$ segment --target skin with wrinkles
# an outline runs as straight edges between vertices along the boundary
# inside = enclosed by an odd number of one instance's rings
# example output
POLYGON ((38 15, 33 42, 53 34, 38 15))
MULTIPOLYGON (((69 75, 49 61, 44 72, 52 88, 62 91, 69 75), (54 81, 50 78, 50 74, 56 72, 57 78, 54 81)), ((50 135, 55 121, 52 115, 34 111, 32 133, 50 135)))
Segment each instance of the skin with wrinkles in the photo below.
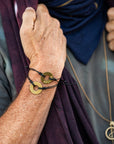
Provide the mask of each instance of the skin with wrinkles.
MULTIPOLYGON (((30 60, 30 67, 31 67, 42 72, 46 72, 47 71, 51 72, 54 76, 55 77, 60 78, 64 65, 66 57, 66 39, 63 34, 62 30, 61 30, 59 21, 51 17, 47 9, 44 5, 39 5, 36 12, 31 8, 27 8, 24 13, 23 16, 23 21, 22 26, 20 32, 21 39, 24 51, 26 55, 30 60)), ((16 99, 10 106, 3 116, 0 119, 0 144, 36 144, 39 138, 46 120, 50 107, 52 100, 53 100, 56 88, 49 89, 44 91, 38 95, 33 95, 30 91, 29 86, 30 88, 30 83, 28 79, 27 78, 19 94, 16 99)), ((29 73, 29 77, 35 81, 41 82, 41 78, 36 72, 30 71, 29 73)), ((52 84, 56 83, 58 82, 52 82, 54 83, 52 84)))
MULTIPOLYGON (((24 51, 26 55, 30 60, 30 67, 31 67, 42 72, 50 71, 54 76, 54 77, 59 78, 61 74, 64 67, 66 56, 66 39, 63 34, 62 30, 61 30, 59 21, 51 17, 46 7, 42 4, 38 6, 36 13, 31 7, 26 9, 23 15, 23 21, 22 26, 20 30, 20 35, 24 51)), ((29 88, 30 84, 27 78, 22 88, 16 99, 9 107, 5 113, 0 119, 0 144, 36 144, 39 138, 46 120, 50 107, 52 101, 56 90, 56 88, 51 89, 44 91, 38 95, 34 95, 30 92, 29 88)), ((108 16, 109 20, 107 24, 106 23, 106 28, 108 32, 107 39, 109 42, 109 46, 111 50, 114 50, 114 8, 110 8, 108 12, 108 16)), ((36 72, 30 71, 29 76, 35 81, 41 82, 40 77, 36 72)))
POLYGON ((59 21, 55 19, 50 16, 48 11, 47 8, 44 7, 44 5, 39 5, 39 6, 42 11, 39 11, 39 7, 36 12, 31 8, 27 9, 26 10, 23 15, 23 23, 20 32, 21 40, 23 45, 24 51, 26 55, 30 60, 31 62, 30 66, 33 67, 34 65, 34 61, 36 66, 36 61, 38 61, 38 65, 43 66, 48 72, 48 70, 56 74, 57 70, 58 72, 57 77, 60 77, 61 73, 61 71, 63 68, 66 57, 66 39, 63 35, 63 33, 61 29, 60 30, 60 25, 59 21), (30 12, 31 14, 31 19, 28 19, 28 16, 30 12), (30 25, 27 24, 30 23, 30 25), (42 12, 43 10, 43 14, 42 12), (31 20, 32 18, 32 22, 31 20))

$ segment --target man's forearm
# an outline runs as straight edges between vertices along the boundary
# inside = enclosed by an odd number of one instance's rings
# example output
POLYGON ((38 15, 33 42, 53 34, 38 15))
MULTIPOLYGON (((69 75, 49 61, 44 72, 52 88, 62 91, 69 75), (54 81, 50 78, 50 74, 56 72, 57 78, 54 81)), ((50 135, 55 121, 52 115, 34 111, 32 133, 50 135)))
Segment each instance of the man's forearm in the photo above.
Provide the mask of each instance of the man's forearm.
MULTIPOLYGON (((41 72, 51 72, 55 78, 60 78, 63 70, 66 58, 66 39, 63 34, 63 32, 60 27, 60 24, 58 20, 51 17, 48 10, 45 5, 41 4, 37 8, 36 12, 33 8, 27 8, 23 14, 23 20, 22 25, 20 31, 20 35, 24 51, 26 56, 29 58, 30 62, 30 67, 35 69, 41 72)), ((28 79, 27 78, 20 93, 16 99, 10 106, 3 116, 0 119, 0 144, 36 144, 39 138, 47 117, 50 107, 52 101, 55 93, 56 88, 55 87, 50 89, 44 90, 39 94, 37 95, 33 95, 30 91, 30 83, 28 79)), ((41 81, 41 76, 39 76, 36 72, 30 71, 29 73, 29 77, 34 81, 42 82, 41 81)), ((53 82, 53 83, 46 85, 49 86, 57 84, 57 82, 53 82)))
MULTIPOLYGON (((23 87, 20 93, 16 99, 11 105, 8 109, 6 113, 0 118, 0 143, 3 144, 27 144, 31 143, 30 144, 34 143, 35 144, 39 137, 46 120, 48 112, 49 112, 50 106, 53 99, 56 88, 51 89, 42 91, 43 92, 38 95, 33 95, 30 91, 30 83, 28 79, 27 79, 23 86, 23 87)), ((33 79, 38 81, 39 82, 41 81, 40 78, 37 73, 31 71, 29 74, 29 76, 33 79)))

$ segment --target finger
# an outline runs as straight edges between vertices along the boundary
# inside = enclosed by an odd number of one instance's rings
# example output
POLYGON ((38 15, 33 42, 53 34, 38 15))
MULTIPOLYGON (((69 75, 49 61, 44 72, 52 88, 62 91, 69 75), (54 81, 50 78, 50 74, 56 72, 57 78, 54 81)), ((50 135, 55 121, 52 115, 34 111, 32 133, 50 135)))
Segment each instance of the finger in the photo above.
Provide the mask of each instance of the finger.
POLYGON ((108 32, 107 38, 108 43, 109 42, 113 40, 114 40, 114 31, 113 31, 109 33, 108 32))
POLYGON ((47 8, 44 4, 39 4, 37 8, 36 13, 37 17, 35 23, 35 27, 36 29, 40 27, 38 26, 41 26, 45 28, 49 23, 50 21, 50 17, 49 12, 47 8))
POLYGON ((36 11, 37 17, 39 14, 40 12, 40 14, 45 13, 49 14, 49 12, 47 8, 44 4, 39 4, 36 11))
POLYGON ((114 40, 113 40, 109 43, 109 47, 111 51, 114 51, 114 40))
POLYGON ((109 9, 107 13, 107 14, 109 21, 110 21, 114 20, 114 7, 113 7, 109 9))
POLYGON ((23 14, 22 19, 23 19, 22 26, 25 28, 23 29, 32 30, 34 26, 34 22, 36 18, 36 14, 34 9, 30 7, 26 8, 23 14))
POLYGON ((51 24, 53 24, 56 28, 60 28, 60 24, 59 20, 55 18, 51 18, 51 24))
POLYGON ((109 22, 106 24, 106 30, 109 32, 114 31, 114 20, 109 22))
POLYGON ((48 10, 44 4, 39 4, 41 5, 38 5, 36 12, 37 17, 34 25, 34 31, 35 35, 34 35, 39 43, 39 41, 40 41, 42 37, 46 30, 46 29, 50 23, 51 18, 49 14, 48 10))

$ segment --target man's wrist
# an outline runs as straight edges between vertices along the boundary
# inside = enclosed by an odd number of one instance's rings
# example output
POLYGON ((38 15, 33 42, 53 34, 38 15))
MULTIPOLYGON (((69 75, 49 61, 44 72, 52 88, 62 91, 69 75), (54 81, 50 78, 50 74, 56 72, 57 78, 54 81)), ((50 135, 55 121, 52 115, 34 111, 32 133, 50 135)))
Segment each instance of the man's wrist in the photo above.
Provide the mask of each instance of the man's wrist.
POLYGON ((48 72, 52 73, 52 74, 56 79, 60 78, 62 74, 62 70, 58 68, 57 70, 53 67, 56 67, 51 64, 47 64, 47 63, 36 60, 35 60, 31 62, 29 66, 29 68, 32 68, 42 73, 48 72))
POLYGON ((60 76, 58 80, 58 77, 55 77, 54 73, 53 73, 50 71, 48 70, 47 72, 46 69, 45 70, 44 66, 35 65, 34 67, 34 65, 30 65, 28 76, 28 78, 31 86, 31 84, 35 85, 33 84, 38 83, 36 84, 40 83, 43 90, 44 92, 44 90, 49 91, 53 91, 50 89, 56 89, 57 86, 60 78, 60 76), (43 77, 44 76, 46 77, 43 77))

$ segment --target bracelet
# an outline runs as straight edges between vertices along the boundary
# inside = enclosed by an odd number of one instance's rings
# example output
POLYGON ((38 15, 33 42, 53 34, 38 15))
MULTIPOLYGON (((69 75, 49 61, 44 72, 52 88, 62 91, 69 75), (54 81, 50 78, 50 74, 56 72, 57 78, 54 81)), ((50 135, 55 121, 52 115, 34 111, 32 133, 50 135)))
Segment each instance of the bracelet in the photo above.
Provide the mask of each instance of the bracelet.
POLYGON ((48 84, 52 82, 53 81, 57 81, 59 79, 54 78, 52 74, 49 72, 42 73, 32 68, 30 68, 28 69, 36 72, 41 76, 41 80, 44 84, 48 84), (46 75, 47 76, 49 76, 49 79, 47 80, 45 80, 46 75))
MULTIPOLYGON (((30 89, 31 93, 35 94, 36 95, 41 93, 43 89, 44 90, 49 89, 56 87, 58 84, 47 87, 43 87, 41 83, 36 81, 35 82, 31 80, 29 76, 27 76, 28 79, 30 83, 30 89)), ((42 73, 32 68, 29 68, 29 70, 32 70, 38 73, 41 77, 41 79, 42 83, 47 84, 51 83, 51 82, 55 81, 59 82, 58 81, 57 79, 53 77, 53 75, 49 72, 42 73), (47 76, 49 76, 49 79, 47 80, 44 78, 47 76)))

